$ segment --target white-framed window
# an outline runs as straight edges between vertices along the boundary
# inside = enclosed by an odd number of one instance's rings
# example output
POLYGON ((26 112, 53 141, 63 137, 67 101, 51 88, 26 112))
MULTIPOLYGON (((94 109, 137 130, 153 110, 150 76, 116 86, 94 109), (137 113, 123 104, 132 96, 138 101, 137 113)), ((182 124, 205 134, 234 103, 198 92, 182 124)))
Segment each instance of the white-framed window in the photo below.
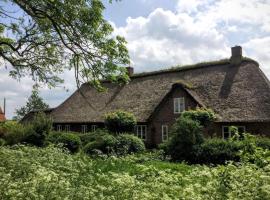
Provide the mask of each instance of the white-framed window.
POLYGON ((87 131, 87 125, 81 125, 81 131, 82 133, 86 133, 87 131))
POLYGON ((140 138, 141 139, 146 140, 147 130, 147 126, 145 125, 136 125, 135 129, 136 131, 136 136, 140 138))
POLYGON ((162 140, 163 142, 168 140, 168 126, 166 125, 162 125, 162 140))
POLYGON ((70 132, 70 125, 65 125, 65 130, 66 132, 70 132))
POLYGON ((94 132, 96 131, 97 127, 97 125, 92 125, 91 127, 91 131, 94 132))
POLYGON ((184 97, 180 97, 182 98, 174 98, 174 113, 177 114, 181 113, 181 112, 185 111, 185 101, 184 97))
MULTIPOLYGON (((233 134, 230 129, 230 126, 222 126, 222 137, 223 139, 227 139, 233 136, 233 134)), ((246 131, 246 127, 244 126, 234 126, 237 127, 238 131, 240 134, 245 132, 246 131)))
POLYGON ((62 125, 57 125, 57 131, 60 132, 62 131, 62 125))

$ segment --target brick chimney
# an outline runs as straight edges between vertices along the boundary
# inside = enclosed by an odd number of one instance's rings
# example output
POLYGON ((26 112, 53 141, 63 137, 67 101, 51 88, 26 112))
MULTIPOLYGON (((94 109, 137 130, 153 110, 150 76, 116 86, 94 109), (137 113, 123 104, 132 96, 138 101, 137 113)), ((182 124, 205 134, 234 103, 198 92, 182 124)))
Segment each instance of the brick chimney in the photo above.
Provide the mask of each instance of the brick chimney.
POLYGON ((241 63, 242 59, 242 47, 240 46, 235 46, 231 48, 231 54, 230 63, 233 65, 239 65, 241 63))
POLYGON ((134 68, 129 66, 130 67, 126 67, 129 78, 130 77, 132 76, 134 72, 134 68))
POLYGON ((6 120, 5 115, 0 106, 0 122, 4 122, 6 120))

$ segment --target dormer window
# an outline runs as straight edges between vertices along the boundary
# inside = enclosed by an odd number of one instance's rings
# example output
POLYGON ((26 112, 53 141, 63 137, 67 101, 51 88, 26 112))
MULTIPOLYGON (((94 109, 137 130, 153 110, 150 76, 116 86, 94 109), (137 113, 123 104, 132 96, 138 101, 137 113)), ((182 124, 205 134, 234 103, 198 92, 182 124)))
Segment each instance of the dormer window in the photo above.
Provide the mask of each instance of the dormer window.
POLYGON ((174 98, 174 112, 175 114, 179 114, 185 110, 185 101, 184 97, 180 97, 182 98, 174 98))

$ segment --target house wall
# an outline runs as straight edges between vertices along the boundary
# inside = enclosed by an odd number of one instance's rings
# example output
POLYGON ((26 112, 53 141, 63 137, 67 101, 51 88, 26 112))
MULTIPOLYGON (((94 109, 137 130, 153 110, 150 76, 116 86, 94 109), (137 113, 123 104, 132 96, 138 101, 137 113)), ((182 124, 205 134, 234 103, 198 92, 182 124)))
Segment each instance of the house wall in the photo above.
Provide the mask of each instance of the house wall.
POLYGON ((222 137, 222 126, 245 126, 245 129, 247 133, 250 133, 256 135, 262 135, 270 137, 270 122, 255 122, 253 123, 214 123, 216 124, 212 127, 214 131, 214 134, 209 135, 213 137, 215 136, 220 137, 222 137))
POLYGON ((87 132, 91 132, 92 126, 92 125, 96 125, 98 129, 99 128, 104 128, 104 124, 102 123, 54 123, 53 126, 54 130, 57 131, 57 126, 60 125, 62 126, 62 131, 65 131, 65 125, 70 125, 70 131, 73 132, 77 132, 81 133, 82 131, 82 125, 87 125, 87 132))
POLYGON ((175 122, 175 120, 181 115, 179 114, 175 114, 174 111, 174 98, 178 98, 183 97, 185 98, 185 110, 194 109, 197 107, 197 103, 184 89, 180 87, 175 87, 161 103, 156 110, 153 115, 153 118, 149 121, 148 130, 149 128, 148 135, 148 140, 146 141, 149 146, 155 146, 158 144, 162 143, 162 125, 168 125, 169 130, 175 122))

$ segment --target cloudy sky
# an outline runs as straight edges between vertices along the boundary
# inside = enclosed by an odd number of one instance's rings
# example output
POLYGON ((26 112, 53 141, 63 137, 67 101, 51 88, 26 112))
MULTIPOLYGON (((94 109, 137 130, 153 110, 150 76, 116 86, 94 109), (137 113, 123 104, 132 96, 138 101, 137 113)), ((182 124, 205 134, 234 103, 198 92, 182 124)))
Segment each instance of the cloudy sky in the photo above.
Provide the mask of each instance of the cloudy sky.
MULTIPOLYGON (((104 15, 107 20, 109 20, 114 27, 115 33, 124 36, 128 42, 128 47, 135 72, 149 71, 169 67, 167 66, 189 64, 204 61, 226 58, 230 57, 230 46, 241 45, 243 48, 244 55, 257 60, 260 64, 261 69, 265 72, 268 78, 270 77, 270 0, 163 0, 122 0, 121 2, 110 4, 104 0, 106 8, 104 15)), ((2 104, 2 98, 7 97, 7 117, 10 118, 14 115, 14 110, 24 105, 28 97, 31 93, 32 85, 32 81, 26 78, 18 82, 11 79, 8 75, 8 70, 0 66, 0 99, 2 104)), ((63 75, 66 81, 63 86, 52 90, 45 88, 42 89, 41 94, 44 99, 51 107, 55 107, 69 96, 75 89, 75 84, 72 72, 65 72, 63 75)))

